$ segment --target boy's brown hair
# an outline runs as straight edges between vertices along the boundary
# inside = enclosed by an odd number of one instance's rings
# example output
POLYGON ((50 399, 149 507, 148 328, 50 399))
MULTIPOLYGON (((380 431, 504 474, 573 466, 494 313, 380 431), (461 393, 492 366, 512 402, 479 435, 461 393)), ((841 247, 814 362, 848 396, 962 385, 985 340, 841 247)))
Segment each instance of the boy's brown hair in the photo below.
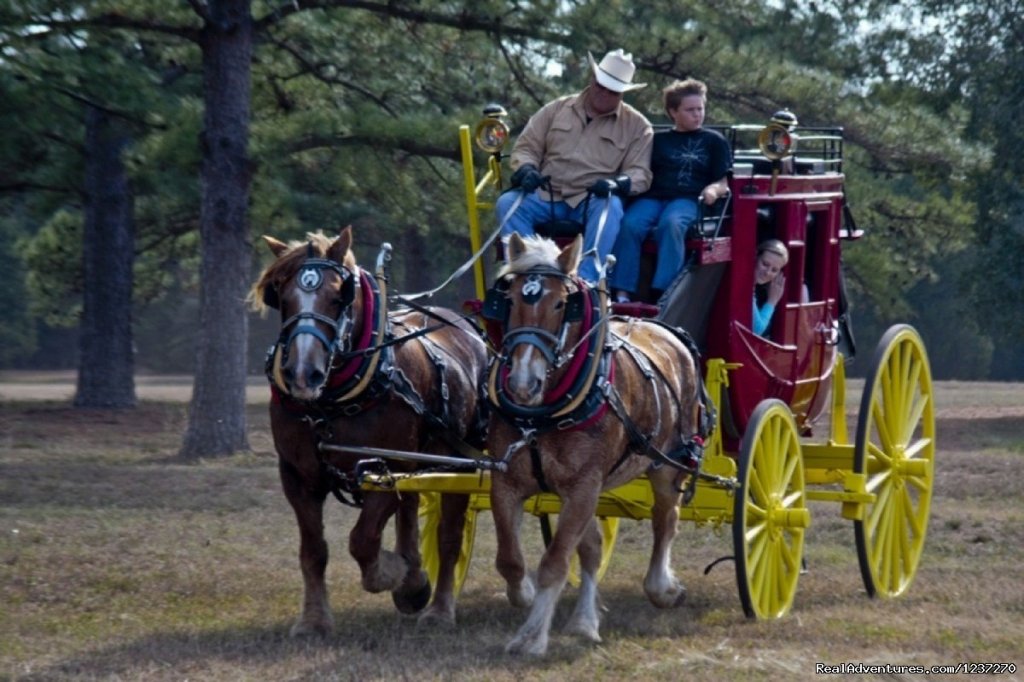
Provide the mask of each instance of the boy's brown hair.
POLYGON ((675 81, 663 89, 663 101, 666 112, 676 109, 685 97, 694 95, 698 95, 706 100, 707 91, 707 87, 705 83, 697 79, 689 78, 682 81, 675 81))

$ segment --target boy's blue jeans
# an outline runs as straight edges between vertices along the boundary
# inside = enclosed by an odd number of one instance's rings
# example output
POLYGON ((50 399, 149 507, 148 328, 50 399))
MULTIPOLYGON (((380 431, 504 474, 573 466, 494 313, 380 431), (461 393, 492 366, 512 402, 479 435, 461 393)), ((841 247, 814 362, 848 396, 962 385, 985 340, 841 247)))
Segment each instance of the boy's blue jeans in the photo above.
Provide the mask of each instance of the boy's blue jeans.
POLYGON ((686 231, 698 214, 697 200, 686 198, 666 200, 647 198, 639 198, 632 203, 625 212, 619 233, 613 249, 617 262, 610 280, 612 288, 632 293, 636 292, 639 276, 642 243, 652 234, 658 246, 657 264, 651 287, 662 291, 668 288, 684 265, 686 231))

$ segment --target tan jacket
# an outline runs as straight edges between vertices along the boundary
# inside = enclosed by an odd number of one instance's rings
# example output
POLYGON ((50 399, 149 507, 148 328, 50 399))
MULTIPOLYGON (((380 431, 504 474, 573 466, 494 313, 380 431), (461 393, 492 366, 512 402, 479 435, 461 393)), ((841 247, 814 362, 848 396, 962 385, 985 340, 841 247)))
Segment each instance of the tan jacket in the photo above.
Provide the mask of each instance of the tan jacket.
POLYGON ((510 161, 513 171, 526 163, 536 165, 542 175, 550 176, 555 200, 564 200, 575 208, 585 197, 587 188, 600 179, 626 174, 631 178, 631 195, 642 193, 649 188, 651 180, 650 160, 653 136, 651 125, 644 115, 623 101, 614 111, 587 122, 584 105, 587 89, 580 93, 559 98, 545 105, 531 117, 514 145, 510 161))

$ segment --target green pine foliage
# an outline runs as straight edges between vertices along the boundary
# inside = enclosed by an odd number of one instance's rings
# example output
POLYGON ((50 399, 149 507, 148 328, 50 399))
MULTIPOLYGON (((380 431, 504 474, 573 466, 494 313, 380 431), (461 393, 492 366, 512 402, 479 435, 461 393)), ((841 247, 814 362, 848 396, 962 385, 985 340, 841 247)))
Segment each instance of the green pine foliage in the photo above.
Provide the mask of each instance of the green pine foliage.
MULTIPOLYGON (((805 125, 844 126, 848 196, 865 238, 843 250, 862 346, 893 321, 918 324, 938 358, 973 354, 962 370, 944 363, 935 374, 1010 377, 1024 361, 1001 350, 1024 333, 1020 181, 1024 74, 1020 3, 975 0, 961 9, 933 0, 910 3, 784 0, 775 4, 738 0, 710 3, 458 1, 423 0, 415 3, 303 4, 253 2, 259 34, 252 64, 252 225, 255 260, 265 264, 271 255, 257 243, 260 233, 288 239, 353 224, 358 257, 369 265, 383 240, 395 245, 393 287, 407 292, 435 285, 469 255, 456 127, 476 120, 484 103, 501 102, 517 130, 545 100, 580 89, 589 75, 587 55, 620 46, 633 53, 649 86, 628 97, 654 120, 664 121, 659 90, 673 79, 694 76, 709 83, 709 123, 763 122, 778 108, 789 107, 805 125)), ((135 299, 141 363, 170 347, 189 348, 192 330, 166 322, 173 310, 190 320, 197 300, 200 138, 203 122, 197 16, 190 4, 135 0, 78 3, 0 1, 0 93, 7 105, 0 110, 0 224, 15 224, 23 246, 11 252, 23 266, 0 269, 3 291, 25 291, 21 315, 74 326, 79 307, 81 250, 72 244, 81 221, 83 106, 87 101, 110 109, 134 135, 127 159, 133 183, 136 231, 135 299)), ((0 365, 30 353, 31 334, 16 332, 23 341, 6 349, 0 365)), ((456 305, 471 292, 467 282, 441 295, 442 304, 456 305)))

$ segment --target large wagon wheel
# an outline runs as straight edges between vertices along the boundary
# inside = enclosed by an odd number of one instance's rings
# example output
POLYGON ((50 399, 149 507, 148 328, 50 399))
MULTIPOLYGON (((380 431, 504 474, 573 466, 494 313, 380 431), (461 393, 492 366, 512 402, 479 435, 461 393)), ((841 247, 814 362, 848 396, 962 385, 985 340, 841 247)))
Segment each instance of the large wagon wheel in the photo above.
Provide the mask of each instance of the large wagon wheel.
POLYGON ((866 489, 876 497, 867 507, 863 519, 854 522, 859 562, 864 583, 869 596, 894 597, 906 591, 915 575, 925 538, 929 518, 934 472, 935 431, 933 398, 930 369, 923 343, 915 330, 906 324, 890 327, 880 342, 873 360, 872 370, 865 384, 858 420, 854 459, 854 473, 866 474, 866 489))
MULTIPOLYGON (((431 584, 436 587, 440 561, 437 531, 441 517, 441 494, 436 492, 420 492, 419 514, 421 522, 420 537, 420 548, 422 567, 427 573, 431 584)), ((469 569, 475 538, 477 511, 471 503, 465 514, 465 520, 459 557, 456 564, 454 591, 455 597, 459 595, 469 569)))
POLYGON ((733 536, 737 582, 743 610, 749 618, 778 618, 785 614, 792 605, 801 568, 805 530, 810 525, 810 513, 806 506, 804 469, 796 425, 788 406, 777 398, 759 402, 749 422, 741 444, 738 477, 742 487, 737 492, 734 503, 733 536))

